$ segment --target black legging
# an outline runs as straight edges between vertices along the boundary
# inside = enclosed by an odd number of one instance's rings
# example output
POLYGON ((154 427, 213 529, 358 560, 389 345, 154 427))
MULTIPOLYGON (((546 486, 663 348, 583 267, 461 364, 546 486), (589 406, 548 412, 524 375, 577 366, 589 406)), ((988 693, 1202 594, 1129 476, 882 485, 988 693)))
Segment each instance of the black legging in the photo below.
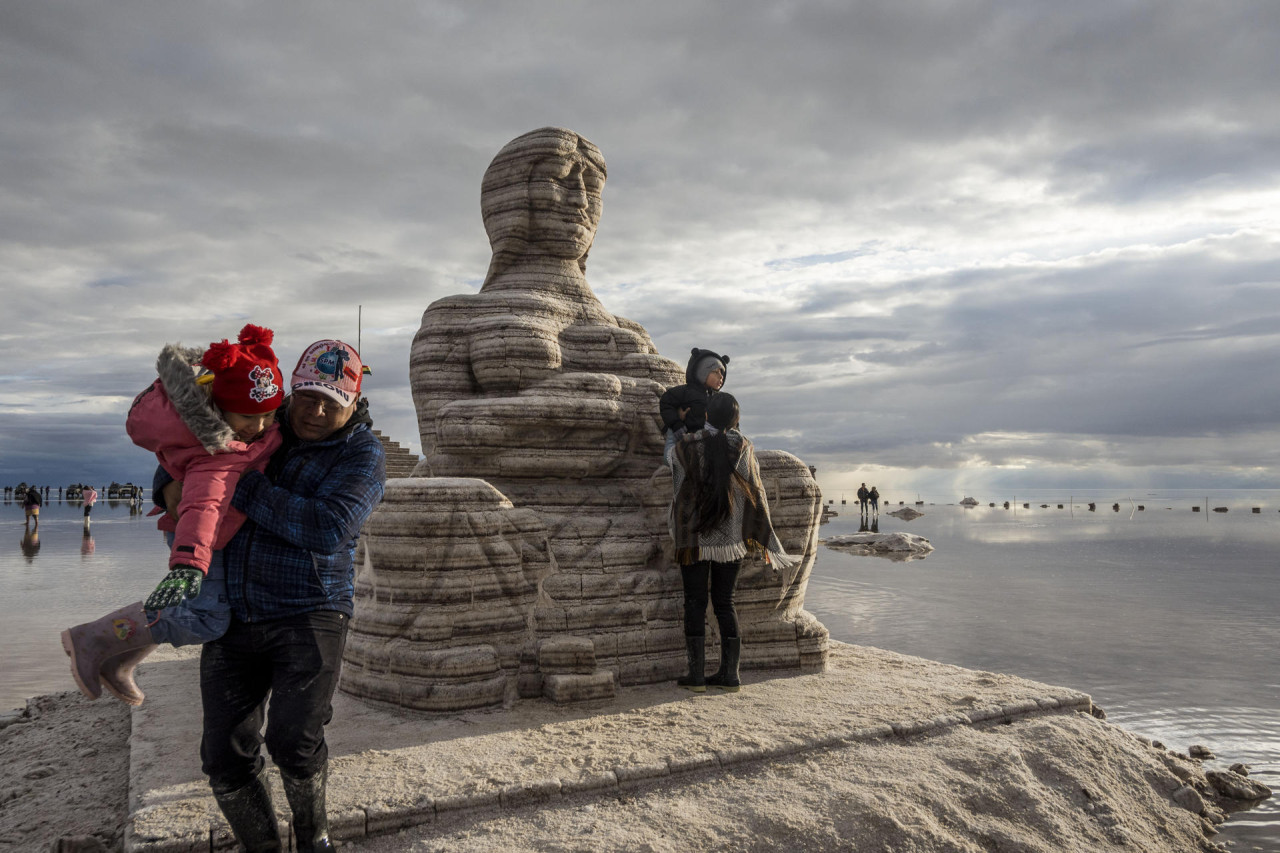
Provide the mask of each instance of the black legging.
POLYGON ((741 561, 724 562, 700 561, 681 568, 684 594, 684 630, 686 636, 705 637, 705 614, 708 601, 708 579, 710 582, 710 600, 722 637, 739 637, 736 611, 734 605, 734 595, 741 561))

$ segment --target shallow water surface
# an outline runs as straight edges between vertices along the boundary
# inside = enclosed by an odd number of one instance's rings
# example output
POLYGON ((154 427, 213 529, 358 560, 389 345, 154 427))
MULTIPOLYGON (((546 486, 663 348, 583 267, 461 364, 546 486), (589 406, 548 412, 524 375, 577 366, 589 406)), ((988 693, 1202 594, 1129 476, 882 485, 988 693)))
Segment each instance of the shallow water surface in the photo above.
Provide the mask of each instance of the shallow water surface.
POLYGON ((35 537, 24 529, 22 505, 13 501, 0 502, 0 615, 9 630, 0 679, 0 709, 22 706, 27 696, 76 689, 60 641, 60 632, 68 626, 100 616, 110 610, 145 597, 167 572, 167 550, 153 520, 132 511, 126 502, 100 499, 92 512, 90 535, 84 536, 82 505, 61 501, 54 495, 41 510, 41 521, 35 537))
MULTIPOLYGON (((1280 544, 1280 493, 1218 493, 1210 493, 1210 506, 1229 506, 1229 513, 1191 512, 1205 497, 1168 493, 1127 497, 1083 496, 1098 503, 1094 513, 1062 493, 1019 499, 1013 508, 965 507, 934 504, 914 507, 926 515, 909 523, 887 515, 899 505, 881 507, 879 531, 903 531, 927 537, 937 549, 922 560, 897 562, 821 548, 805 605, 839 639, 983 670, 1007 672, 1088 692, 1113 722, 1184 752, 1193 742, 1209 746, 1220 759, 1206 763, 1213 768, 1240 761, 1252 765, 1252 775, 1280 792, 1280 688, 1277 555, 1280 544)), ((1237 849, 1280 850, 1280 804, 1276 799, 1233 817, 1217 840, 1235 840, 1237 849)), ((858 507, 835 505, 842 515, 821 528, 822 537, 860 530, 858 507)))

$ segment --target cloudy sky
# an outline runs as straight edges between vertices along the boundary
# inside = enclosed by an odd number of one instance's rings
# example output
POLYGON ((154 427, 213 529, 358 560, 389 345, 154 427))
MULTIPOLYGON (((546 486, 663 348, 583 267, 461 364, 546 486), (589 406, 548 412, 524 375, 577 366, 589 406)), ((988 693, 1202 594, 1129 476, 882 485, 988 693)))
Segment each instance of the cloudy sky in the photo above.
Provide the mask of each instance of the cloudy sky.
POLYGON ((944 497, 1031 487, 1275 487, 1280 469, 1280 400, 1274 380, 1280 339, 1280 5, 1267 2, 705 2, 87 3, 11 0, 0 6, 0 375, 0 482, 149 479, 152 457, 130 445, 122 427, 129 400, 154 377, 154 355, 166 340, 205 345, 250 321, 274 327, 285 367, 316 337, 355 338, 361 304, 363 353, 375 372, 368 393, 383 431, 418 449, 406 358, 423 310, 439 296, 477 290, 490 256, 479 214, 479 180, 492 155, 510 138, 542 125, 568 126, 598 144, 609 163, 603 218, 586 275, 607 308, 645 324, 662 352, 682 363, 693 344, 733 354, 728 386, 744 406, 744 430, 762 446, 790 450, 816 466, 828 495, 874 480, 887 495, 922 490, 944 497))

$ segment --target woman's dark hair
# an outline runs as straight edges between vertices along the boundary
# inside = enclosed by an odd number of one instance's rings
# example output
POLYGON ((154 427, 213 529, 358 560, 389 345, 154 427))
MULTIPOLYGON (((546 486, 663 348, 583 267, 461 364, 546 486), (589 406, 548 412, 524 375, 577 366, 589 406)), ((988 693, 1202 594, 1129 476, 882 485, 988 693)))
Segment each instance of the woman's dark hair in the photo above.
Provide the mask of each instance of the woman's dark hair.
POLYGON ((740 412, 737 401, 730 393, 721 392, 712 395, 707 405, 707 421, 718 430, 723 431, 738 426, 740 412))
MULTIPOLYGON (((716 434, 705 439, 701 470, 689 473, 694 479, 694 497, 698 521, 695 531, 701 533, 716 527, 733 511, 732 483, 735 477, 742 480, 735 470, 744 446, 740 441, 736 446, 728 441, 727 430, 737 427, 739 420, 739 408, 736 399, 730 394, 722 392, 713 395, 707 404, 707 422, 718 430, 716 434)), ((750 489, 743 490, 750 496, 750 489)))

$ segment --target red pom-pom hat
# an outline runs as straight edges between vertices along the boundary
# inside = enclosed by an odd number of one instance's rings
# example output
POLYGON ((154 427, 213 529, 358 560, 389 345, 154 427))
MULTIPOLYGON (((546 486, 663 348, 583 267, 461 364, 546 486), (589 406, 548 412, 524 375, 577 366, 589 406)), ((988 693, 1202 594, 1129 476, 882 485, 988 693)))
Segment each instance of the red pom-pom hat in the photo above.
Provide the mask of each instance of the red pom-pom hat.
POLYGON ((237 343, 230 343, 226 340, 210 344, 201 361, 201 365, 213 372, 212 395, 215 402, 222 411, 243 414, 260 414, 275 410, 283 400, 284 384, 278 361, 270 345, 274 336, 270 329, 248 324, 240 331, 237 343))

